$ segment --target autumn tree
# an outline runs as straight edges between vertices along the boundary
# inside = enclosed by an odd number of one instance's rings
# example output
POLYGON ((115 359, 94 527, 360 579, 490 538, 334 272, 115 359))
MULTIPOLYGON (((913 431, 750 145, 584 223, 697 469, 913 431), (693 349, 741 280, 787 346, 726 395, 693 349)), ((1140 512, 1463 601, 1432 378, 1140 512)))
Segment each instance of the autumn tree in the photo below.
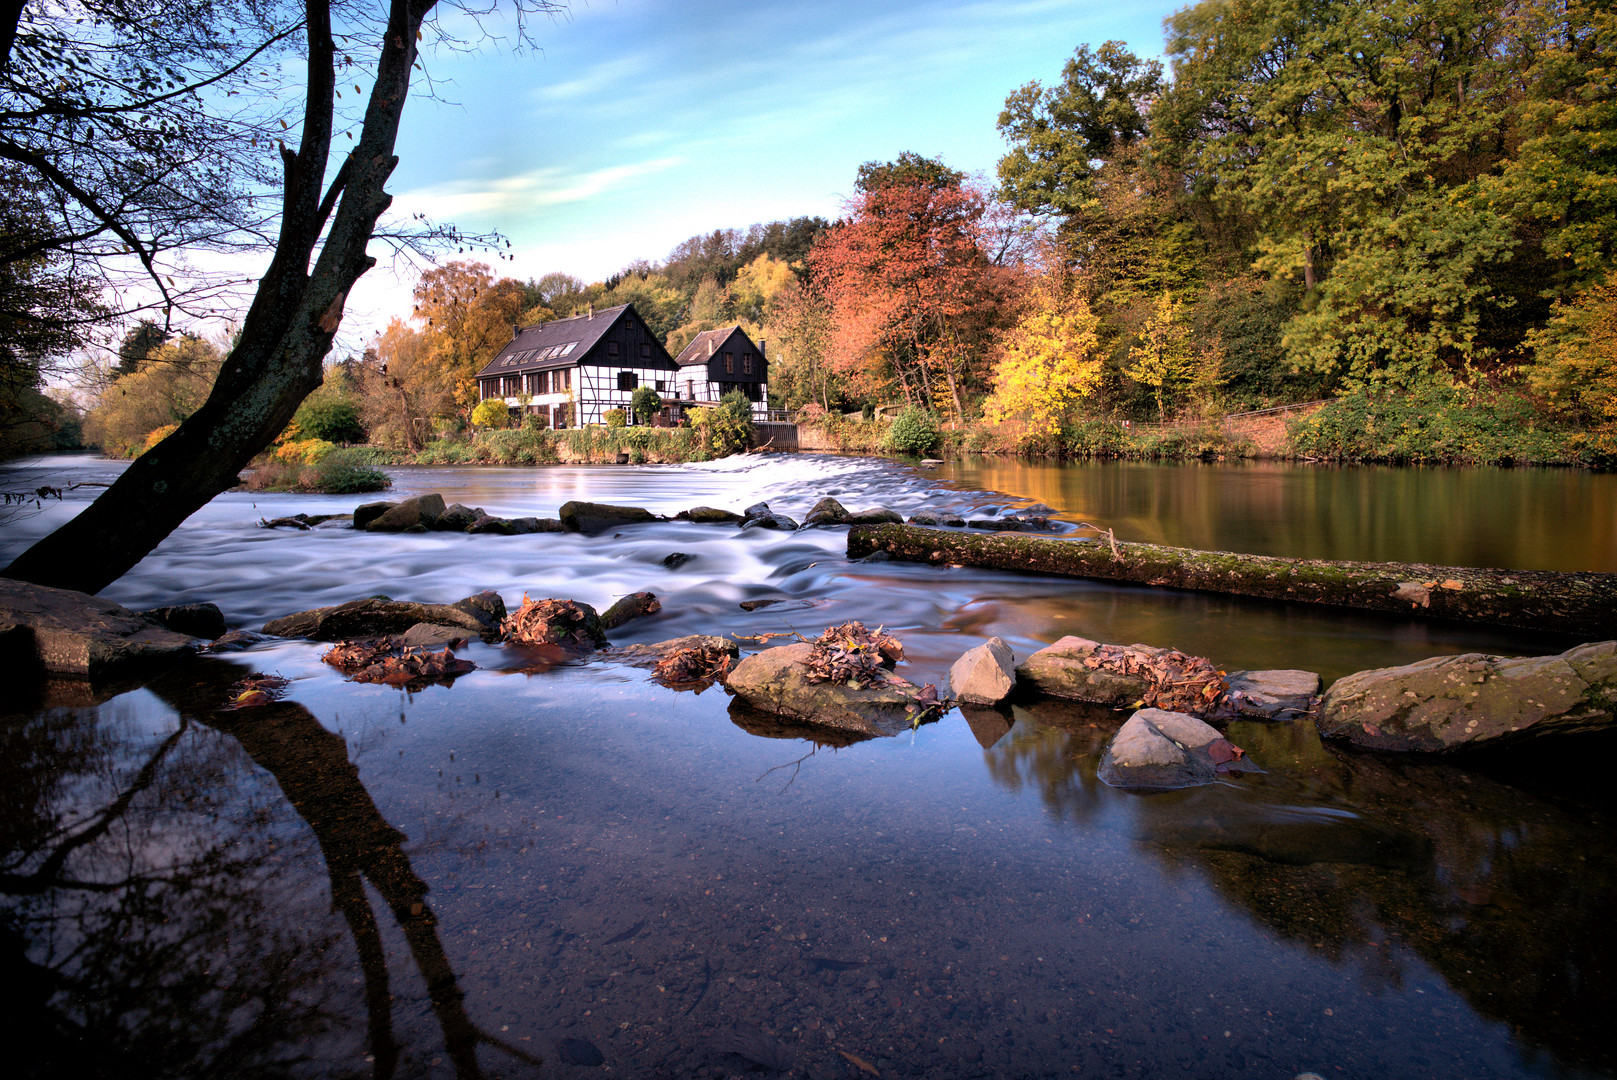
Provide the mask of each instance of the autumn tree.
POLYGON ((512 278, 495 279, 488 265, 469 261, 453 261, 424 272, 414 290, 413 316, 428 339, 427 365, 432 369, 434 384, 449 387, 455 408, 465 417, 478 402, 476 374, 510 341, 529 304, 529 294, 524 284, 512 278))
POLYGON ((1158 298, 1135 343, 1130 348, 1121 370, 1127 377, 1152 389, 1157 408, 1159 422, 1165 420, 1165 400, 1172 397, 1194 378, 1197 368, 1197 358, 1190 341, 1190 334, 1180 317, 1179 306, 1167 292, 1158 298))
POLYGON ((1001 355, 994 374, 994 390, 984 406, 984 416, 993 423, 1018 422, 1033 432, 1048 434, 1059 432, 1078 404, 1101 384, 1104 362, 1097 333, 1098 322, 1078 285, 1057 267, 1039 277, 1023 298, 1020 318, 1002 340, 1001 355))
POLYGON ((193 335, 184 335, 150 349, 133 370, 114 378, 85 416, 86 439, 111 456, 134 457, 146 448, 148 438, 155 430, 170 429, 187 418, 205 401, 223 362, 224 352, 217 344, 193 335))
POLYGON ((895 384, 909 403, 952 407, 956 415, 966 415, 966 396, 985 385, 991 334, 1004 322, 1018 283, 1018 273, 991 258, 985 244, 990 226, 988 197, 960 173, 907 151, 894 162, 862 165, 847 216, 822 235, 809 256, 810 271, 834 313, 830 361, 869 394, 895 384))
POLYGON ((456 387, 451 373, 434 362, 432 336, 395 318, 378 338, 372 354, 358 368, 359 398, 362 423, 373 443, 401 447, 413 453, 424 449, 435 418, 453 413, 456 387))

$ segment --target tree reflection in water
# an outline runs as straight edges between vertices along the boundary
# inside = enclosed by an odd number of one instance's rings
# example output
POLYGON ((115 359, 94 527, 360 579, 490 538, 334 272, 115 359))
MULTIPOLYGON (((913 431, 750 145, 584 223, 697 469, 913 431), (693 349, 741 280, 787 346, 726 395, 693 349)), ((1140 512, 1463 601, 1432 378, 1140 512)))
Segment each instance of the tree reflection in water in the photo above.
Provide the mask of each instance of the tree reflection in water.
POLYGON ((19 1055, 28 1074, 91 1075, 281 1076, 311 1063, 321 1075, 352 1071, 340 1049, 345 1016, 329 966, 338 934, 293 915, 300 910, 299 848, 308 836, 292 826, 286 803, 310 829, 324 859, 333 904, 348 925, 363 973, 372 1077, 392 1077, 400 1060, 383 932, 364 886, 368 882, 389 909, 427 986, 428 1000, 458 1077, 480 1077, 478 1047, 487 1044, 537 1068, 540 1059, 482 1029, 470 1017, 426 898, 427 888, 403 852, 404 835, 385 821, 348 758, 347 743, 293 701, 237 711, 224 708, 243 668, 213 659, 192 664, 146 687, 179 715, 171 730, 159 735, 112 709, 59 709, 0 720, 0 948, 6 979, 23 1004, 9 1012, 8 1052, 19 1055), (285 804, 254 780, 249 761, 275 778, 285 804))
POLYGON ((1617 951, 1609 928, 1617 921, 1617 870, 1608 852, 1610 823, 1605 811, 1582 804, 1560 806, 1470 768, 1438 760, 1342 752, 1321 743, 1312 725, 1232 724, 1229 736, 1269 772, 1234 783, 1170 793, 1127 793, 1105 788, 1096 778, 1096 763, 1123 716, 1050 703, 1017 711, 1013 730, 984 750, 986 765, 997 783, 1014 790, 1035 788, 1053 818, 1091 828, 1106 804, 1125 807, 1138 844, 1173 867, 1196 871, 1226 899, 1280 935, 1398 986, 1407 978, 1408 950, 1435 969, 1478 1013, 1510 1025, 1524 1043, 1542 1048, 1567 1067, 1617 1068, 1617 1046, 1605 1036, 1604 1019, 1617 995, 1617 951))

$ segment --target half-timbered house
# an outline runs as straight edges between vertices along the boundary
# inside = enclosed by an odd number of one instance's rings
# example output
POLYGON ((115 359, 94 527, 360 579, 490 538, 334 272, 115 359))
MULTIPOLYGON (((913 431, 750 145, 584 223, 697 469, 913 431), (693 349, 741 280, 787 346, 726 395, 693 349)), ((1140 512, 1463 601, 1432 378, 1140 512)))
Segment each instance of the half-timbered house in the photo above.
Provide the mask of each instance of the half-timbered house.
POLYGON ((768 415, 767 362, 762 341, 756 345, 739 325, 701 332, 679 355, 676 396, 682 403, 715 404, 727 393, 740 389, 752 403, 754 420, 765 420, 768 415))
POLYGON ((510 408, 540 417, 547 426, 559 428, 604 423, 604 412, 617 407, 629 412, 632 394, 639 386, 651 386, 663 399, 673 396, 678 365, 629 303, 515 330, 512 340, 477 374, 480 400, 502 399, 510 408))

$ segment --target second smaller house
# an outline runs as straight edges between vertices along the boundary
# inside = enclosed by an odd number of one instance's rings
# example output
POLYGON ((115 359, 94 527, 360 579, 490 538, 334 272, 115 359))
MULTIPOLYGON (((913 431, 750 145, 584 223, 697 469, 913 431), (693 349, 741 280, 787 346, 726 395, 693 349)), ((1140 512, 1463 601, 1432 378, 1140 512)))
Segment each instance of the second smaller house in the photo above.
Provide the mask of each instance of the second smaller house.
POLYGON ((674 386, 680 405, 715 405, 730 391, 740 389, 753 404, 753 419, 766 420, 768 415, 767 364, 763 341, 755 344, 739 325, 701 332, 675 359, 679 369, 674 386))

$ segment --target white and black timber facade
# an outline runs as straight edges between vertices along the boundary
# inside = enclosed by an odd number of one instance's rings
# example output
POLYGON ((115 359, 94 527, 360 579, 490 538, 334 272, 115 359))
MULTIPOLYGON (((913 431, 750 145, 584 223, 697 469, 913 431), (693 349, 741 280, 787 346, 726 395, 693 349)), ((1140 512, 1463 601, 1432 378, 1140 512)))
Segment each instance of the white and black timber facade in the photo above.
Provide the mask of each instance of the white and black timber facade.
POLYGON ((714 405, 732 390, 741 390, 753 404, 753 419, 760 421, 768 418, 768 381, 767 360, 762 342, 756 343, 737 325, 702 332, 682 351, 676 361, 678 368, 676 397, 681 404, 714 405))
POLYGON ((502 399, 511 408, 540 418, 547 427, 562 428, 604 423, 604 413, 618 407, 629 413, 632 394, 639 386, 650 386, 666 401, 676 396, 677 363, 648 329, 632 305, 623 305, 517 329, 511 341, 478 373, 479 400, 502 399))

